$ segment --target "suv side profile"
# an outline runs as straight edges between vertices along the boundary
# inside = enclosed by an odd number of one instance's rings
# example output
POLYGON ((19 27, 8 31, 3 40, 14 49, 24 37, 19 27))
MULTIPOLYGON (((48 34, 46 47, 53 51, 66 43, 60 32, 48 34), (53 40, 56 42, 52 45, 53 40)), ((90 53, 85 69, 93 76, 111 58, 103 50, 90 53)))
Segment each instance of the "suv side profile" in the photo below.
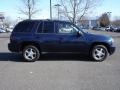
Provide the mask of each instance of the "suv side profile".
POLYGON ((23 56, 26 61, 32 62, 38 60, 43 52, 58 52, 63 53, 65 52, 80 53, 88 55, 91 58, 96 61, 103 61, 108 57, 106 56, 111 55, 114 53, 115 49, 114 42, 113 38, 112 38, 108 36, 97 35, 86 33, 79 28, 75 25, 69 22, 64 21, 50 20, 26 20, 17 24, 13 30, 13 31, 10 37, 10 42, 8 45, 9 50, 12 52, 22 53, 23 56))

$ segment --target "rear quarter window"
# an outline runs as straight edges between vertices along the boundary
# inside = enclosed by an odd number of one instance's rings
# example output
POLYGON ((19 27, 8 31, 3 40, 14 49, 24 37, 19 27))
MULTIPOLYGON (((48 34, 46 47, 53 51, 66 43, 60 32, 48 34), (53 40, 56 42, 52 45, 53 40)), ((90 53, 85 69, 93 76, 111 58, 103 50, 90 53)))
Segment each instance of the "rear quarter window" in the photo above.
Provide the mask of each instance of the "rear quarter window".
POLYGON ((34 22, 19 22, 21 23, 17 24, 13 31, 14 32, 31 32, 33 28, 34 24, 34 22))

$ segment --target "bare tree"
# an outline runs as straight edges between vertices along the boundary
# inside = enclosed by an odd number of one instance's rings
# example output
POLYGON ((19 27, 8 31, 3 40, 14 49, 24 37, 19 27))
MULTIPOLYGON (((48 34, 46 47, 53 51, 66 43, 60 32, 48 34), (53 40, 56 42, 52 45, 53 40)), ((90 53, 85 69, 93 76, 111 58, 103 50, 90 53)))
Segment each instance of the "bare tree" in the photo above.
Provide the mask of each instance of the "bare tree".
POLYGON ((104 27, 110 25, 110 21, 109 16, 107 13, 103 13, 101 17, 99 18, 100 26, 104 27))
POLYGON ((22 7, 24 8, 20 8, 20 12, 25 15, 29 17, 27 18, 30 19, 32 18, 34 14, 35 14, 40 10, 36 9, 36 7, 37 1, 35 0, 21 0, 24 6, 22 7))
POLYGON ((4 28, 10 28, 11 24, 12 26, 13 21, 9 16, 7 18, 6 16, 3 22, 4 26, 4 28))
POLYGON ((79 20, 81 20, 83 16, 87 14, 91 9, 92 8, 96 6, 97 5, 99 4, 97 3, 101 1, 99 0, 60 0, 60 2, 63 7, 63 11, 64 15, 68 18, 70 22, 76 23, 76 22, 79 16, 79 20))

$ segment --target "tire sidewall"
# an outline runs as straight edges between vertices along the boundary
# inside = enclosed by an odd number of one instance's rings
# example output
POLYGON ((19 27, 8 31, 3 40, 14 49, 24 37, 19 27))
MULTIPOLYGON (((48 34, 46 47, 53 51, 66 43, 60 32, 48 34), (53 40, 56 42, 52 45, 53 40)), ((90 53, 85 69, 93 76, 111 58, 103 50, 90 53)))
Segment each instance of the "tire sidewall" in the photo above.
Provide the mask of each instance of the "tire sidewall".
POLYGON ((36 47, 32 45, 28 45, 30 46, 26 46, 23 51, 23 53, 22 53, 25 60, 25 61, 30 62, 34 62, 39 59, 40 56, 40 52, 37 47, 36 47), (25 58, 25 51, 29 48, 31 48, 35 50, 36 54, 36 58, 31 60, 25 58))
POLYGON ((103 45, 96 45, 92 48, 91 53, 91 55, 90 55, 93 60, 99 62, 101 62, 105 60, 108 56, 108 52, 107 48, 103 45), (96 60, 94 57, 94 50, 97 48, 103 48, 105 50, 105 54, 104 58, 103 58, 100 60, 96 60))

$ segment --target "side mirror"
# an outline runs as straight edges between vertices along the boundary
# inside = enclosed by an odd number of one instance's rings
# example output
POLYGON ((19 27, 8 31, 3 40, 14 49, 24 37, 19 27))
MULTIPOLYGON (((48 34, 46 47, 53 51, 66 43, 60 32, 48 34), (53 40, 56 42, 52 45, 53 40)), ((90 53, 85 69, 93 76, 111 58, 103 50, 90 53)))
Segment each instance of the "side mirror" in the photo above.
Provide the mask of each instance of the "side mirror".
POLYGON ((82 36, 81 35, 81 34, 78 30, 76 33, 77 38, 78 37, 82 36))

